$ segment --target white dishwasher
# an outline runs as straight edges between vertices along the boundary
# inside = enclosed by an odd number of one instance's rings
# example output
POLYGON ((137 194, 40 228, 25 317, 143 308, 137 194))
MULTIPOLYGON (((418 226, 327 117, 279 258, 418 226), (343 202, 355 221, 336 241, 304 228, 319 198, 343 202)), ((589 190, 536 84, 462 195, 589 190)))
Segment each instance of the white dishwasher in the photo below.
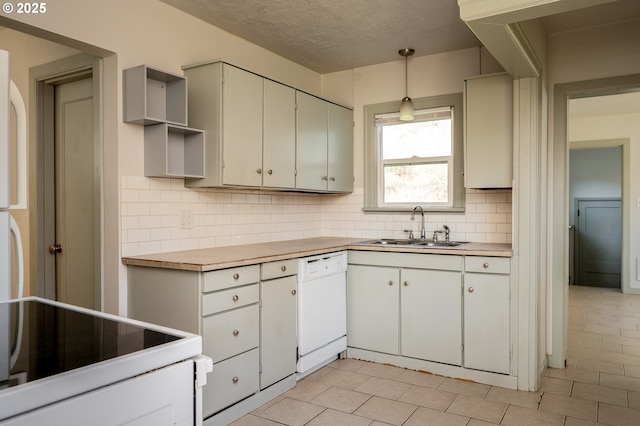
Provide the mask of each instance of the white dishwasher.
POLYGON ((346 287, 347 253, 343 251, 303 258, 299 260, 298 275, 298 357, 297 366, 298 378, 301 378, 337 358, 337 355, 346 350, 346 287))

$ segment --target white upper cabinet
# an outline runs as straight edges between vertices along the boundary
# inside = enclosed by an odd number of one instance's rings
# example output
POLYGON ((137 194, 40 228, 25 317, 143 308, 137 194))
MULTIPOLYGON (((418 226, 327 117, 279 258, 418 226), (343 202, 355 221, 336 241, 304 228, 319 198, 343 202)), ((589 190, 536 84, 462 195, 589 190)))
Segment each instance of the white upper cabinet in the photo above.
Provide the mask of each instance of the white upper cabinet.
POLYGON ((465 82, 465 187, 484 189, 491 188, 512 188, 513 170, 513 82, 509 74, 492 74, 491 75, 469 78, 465 82))
POLYGON ((295 184, 295 171, 296 117, 295 106, 296 100, 295 89, 266 79, 264 83, 263 158, 263 186, 273 188, 293 188, 295 184))
POLYGON ((328 119, 328 190, 332 192, 353 192, 353 114, 351 110, 334 104, 329 104, 328 119))
POLYGON ((327 173, 328 115, 327 102, 313 96, 297 91, 297 146, 296 157, 297 166, 296 189, 326 191, 328 179, 327 173))

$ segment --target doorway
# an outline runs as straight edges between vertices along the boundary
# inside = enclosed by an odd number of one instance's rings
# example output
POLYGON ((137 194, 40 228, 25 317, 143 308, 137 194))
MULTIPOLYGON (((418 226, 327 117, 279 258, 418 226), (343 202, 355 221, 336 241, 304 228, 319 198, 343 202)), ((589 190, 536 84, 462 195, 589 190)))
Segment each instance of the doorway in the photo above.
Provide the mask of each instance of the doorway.
POLYGON ((36 87, 38 150, 37 161, 40 166, 38 170, 38 255, 39 295, 74 305, 100 310, 102 305, 101 206, 101 143, 96 131, 99 127, 96 104, 98 89, 96 74, 98 59, 90 55, 83 54, 44 65, 32 70, 36 87))

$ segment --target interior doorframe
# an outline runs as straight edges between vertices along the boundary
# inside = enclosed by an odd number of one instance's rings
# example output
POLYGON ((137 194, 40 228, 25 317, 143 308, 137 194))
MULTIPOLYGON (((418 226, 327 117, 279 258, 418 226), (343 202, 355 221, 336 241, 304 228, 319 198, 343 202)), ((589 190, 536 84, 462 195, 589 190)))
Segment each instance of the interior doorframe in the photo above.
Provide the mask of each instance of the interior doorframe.
MULTIPOLYGON (((552 203, 550 215, 551 222, 548 258, 553 266, 551 270, 551 353, 549 357, 549 366, 553 368, 564 368, 566 364, 568 315, 568 289, 567 278, 569 273, 568 256, 569 176, 568 177, 569 165, 569 143, 567 135, 568 103, 570 99, 616 94, 640 90, 640 73, 623 76, 559 84, 553 85, 553 139, 550 187, 552 203)), ((625 248, 629 249, 629 235, 623 235, 623 259, 630 254, 625 248)), ((630 163, 624 162, 623 181, 629 178, 630 163)), ((623 158, 629 158, 628 147, 623 146, 623 158)), ((623 200, 629 190, 623 183, 623 200)), ((625 226, 625 216, 623 212, 623 230, 625 226)), ((630 292, 629 284, 623 291, 630 292)), ((629 271, 621 271, 628 275, 629 271)), ((628 221, 625 228, 629 229, 628 221)), ((626 221, 630 220, 627 214, 626 221)))
POLYGON ((93 80, 94 132, 95 195, 94 201, 95 223, 100 225, 94 228, 95 251, 97 259, 94 280, 95 291, 94 308, 101 309, 103 305, 104 280, 103 207, 103 120, 101 81, 103 76, 101 58, 83 53, 38 66, 30 69, 30 104, 36 108, 30 115, 30 126, 31 144, 36 148, 29 164, 36 164, 35 171, 30 174, 34 182, 32 189, 35 199, 31 204, 36 206, 35 220, 31 220, 31 235, 32 247, 36 247, 31 252, 32 276, 37 278, 32 284, 32 293, 55 301, 56 295, 55 282, 47 281, 46 277, 51 275, 51 270, 55 270, 55 259, 48 253, 47 246, 55 235, 55 219, 46 214, 46 209, 56 199, 51 177, 54 172, 53 154, 54 140, 54 89, 57 85, 92 76, 93 80))

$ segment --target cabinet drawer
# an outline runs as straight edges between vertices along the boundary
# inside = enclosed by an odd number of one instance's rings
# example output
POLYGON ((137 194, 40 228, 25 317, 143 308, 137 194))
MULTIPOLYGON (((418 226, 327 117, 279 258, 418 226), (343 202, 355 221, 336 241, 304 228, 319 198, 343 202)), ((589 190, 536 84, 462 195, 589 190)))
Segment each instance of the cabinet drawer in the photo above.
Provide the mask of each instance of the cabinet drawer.
POLYGON ((212 358, 214 363, 221 361, 248 350, 257 347, 259 343, 259 309, 257 304, 243 308, 214 315, 203 319, 203 350, 204 354, 212 358))
POLYGON ((265 280, 283 277, 297 274, 298 264, 298 259, 290 259, 288 260, 271 262, 262 264, 261 275, 261 279, 265 280))
POLYGON ((259 352, 257 348, 219 363, 214 364, 212 372, 207 375, 207 384, 203 390, 203 417, 209 416, 244 398, 253 394, 259 390, 259 352))
POLYGON ((489 273, 506 274, 510 274, 510 258, 471 256, 467 256, 465 259, 465 271, 468 272, 489 273))
POLYGON ((259 298, 259 285, 258 283, 241 287, 237 287, 213 293, 210 293, 202 295, 202 315, 205 316, 231 309, 240 307, 258 302, 259 298))
POLYGON ((203 292, 209 292, 247 284, 254 283, 259 281, 260 271, 259 265, 251 265, 249 266, 212 271, 204 273, 203 292))

